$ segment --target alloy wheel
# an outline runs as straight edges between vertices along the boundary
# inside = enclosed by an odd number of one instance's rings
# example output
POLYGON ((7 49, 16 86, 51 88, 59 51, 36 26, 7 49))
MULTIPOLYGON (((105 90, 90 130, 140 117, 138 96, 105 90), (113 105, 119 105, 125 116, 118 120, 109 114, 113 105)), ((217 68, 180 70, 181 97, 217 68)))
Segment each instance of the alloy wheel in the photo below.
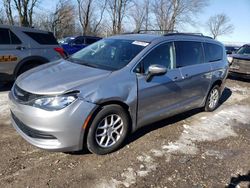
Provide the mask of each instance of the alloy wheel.
POLYGON ((96 141, 99 146, 103 148, 107 148, 112 146, 117 143, 121 136, 123 132, 123 129, 124 127, 122 118, 118 115, 116 114, 112 114, 103 118, 98 125, 96 130, 95 137, 96 141))

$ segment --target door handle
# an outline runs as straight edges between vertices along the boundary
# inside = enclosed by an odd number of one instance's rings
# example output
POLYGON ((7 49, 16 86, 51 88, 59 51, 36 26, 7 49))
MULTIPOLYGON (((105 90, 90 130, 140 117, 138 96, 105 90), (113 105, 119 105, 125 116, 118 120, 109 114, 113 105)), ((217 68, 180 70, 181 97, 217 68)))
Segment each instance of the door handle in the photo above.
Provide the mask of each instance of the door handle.
POLYGON ((178 80, 178 79, 177 75, 175 78, 174 76, 174 81, 178 80))
POLYGON ((17 46, 16 49, 19 50, 24 50, 26 48, 22 46, 17 46))

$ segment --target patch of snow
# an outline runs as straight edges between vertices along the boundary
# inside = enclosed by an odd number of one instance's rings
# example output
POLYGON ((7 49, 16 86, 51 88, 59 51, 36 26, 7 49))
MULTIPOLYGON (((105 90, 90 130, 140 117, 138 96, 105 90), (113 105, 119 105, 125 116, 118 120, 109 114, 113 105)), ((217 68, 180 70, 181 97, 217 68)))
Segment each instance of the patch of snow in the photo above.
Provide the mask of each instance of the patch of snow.
POLYGON ((241 101, 245 99, 249 96, 250 93, 249 88, 245 87, 231 87, 230 89, 232 92, 232 94, 227 101, 227 103, 232 103, 236 101, 241 101))
POLYGON ((1 123, 5 123, 9 122, 8 118, 10 113, 9 112, 8 96, 8 92, 2 92, 4 93, 0 93, 0 117, 1 123), (4 120, 5 122, 2 121, 4 120))
POLYGON ((224 153, 223 153, 219 151, 213 150, 209 150, 204 153, 204 154, 208 156, 214 156, 219 159, 223 159, 224 157, 224 153))
POLYGON ((206 119, 201 120, 194 120, 191 125, 183 125, 184 129, 181 135, 177 141, 168 143, 167 145, 163 145, 161 148, 167 150, 168 153, 175 153, 192 154, 196 154, 199 150, 195 144, 195 142, 210 141, 215 141, 226 138, 232 136, 237 136, 236 132, 233 129, 234 121, 241 123, 246 124, 250 122, 250 107, 245 105, 236 105, 229 107, 225 108, 210 114, 206 119))
POLYGON ((121 175, 121 178, 124 179, 120 181, 113 178, 109 181, 104 181, 95 187, 100 188, 116 188, 122 186, 126 187, 130 187, 132 185, 136 183, 136 173, 133 168, 130 167, 126 169, 121 175))
POLYGON ((136 174, 141 177, 145 177, 146 176, 151 172, 155 170, 156 170, 157 164, 153 158, 151 156, 144 154, 145 155, 138 156, 137 159, 144 164, 145 168, 145 169, 136 171, 136 174))

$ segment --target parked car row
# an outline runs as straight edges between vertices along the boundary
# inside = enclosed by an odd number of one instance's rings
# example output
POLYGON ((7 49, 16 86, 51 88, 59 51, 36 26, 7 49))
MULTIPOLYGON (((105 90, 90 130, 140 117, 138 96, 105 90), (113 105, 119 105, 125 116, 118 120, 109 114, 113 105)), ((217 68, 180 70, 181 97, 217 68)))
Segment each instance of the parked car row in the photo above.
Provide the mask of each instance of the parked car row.
POLYGON ((240 47, 239 46, 231 45, 225 45, 226 50, 226 54, 233 54, 237 52, 240 47))

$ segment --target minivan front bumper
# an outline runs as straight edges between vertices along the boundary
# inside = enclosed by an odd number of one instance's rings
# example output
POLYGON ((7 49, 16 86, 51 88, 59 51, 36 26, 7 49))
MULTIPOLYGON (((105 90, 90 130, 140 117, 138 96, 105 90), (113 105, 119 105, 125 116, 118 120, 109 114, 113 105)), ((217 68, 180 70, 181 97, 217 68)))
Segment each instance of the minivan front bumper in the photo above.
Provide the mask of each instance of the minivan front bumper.
POLYGON ((46 150, 55 151, 60 151, 64 152, 69 151, 78 151, 83 148, 83 144, 84 130, 83 125, 85 121, 91 112, 95 109, 96 105, 85 101, 80 99, 78 99, 70 105, 65 108, 61 110, 55 111, 47 111, 34 107, 18 103, 15 99, 11 91, 9 94, 9 99, 11 114, 11 119, 13 126, 17 131, 24 139, 30 143, 35 146, 46 150))

